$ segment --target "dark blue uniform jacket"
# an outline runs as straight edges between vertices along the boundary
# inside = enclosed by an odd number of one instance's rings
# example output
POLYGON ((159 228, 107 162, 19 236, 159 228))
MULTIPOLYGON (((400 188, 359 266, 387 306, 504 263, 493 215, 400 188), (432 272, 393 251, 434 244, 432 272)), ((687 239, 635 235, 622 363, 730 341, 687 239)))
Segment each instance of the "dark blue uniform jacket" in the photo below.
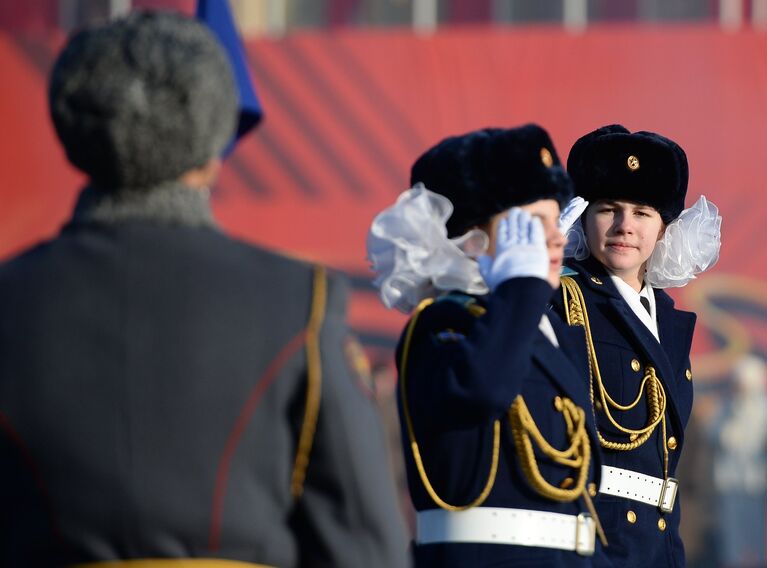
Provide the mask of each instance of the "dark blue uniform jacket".
MULTIPOLYGON (((405 369, 408 404, 427 474, 438 496, 454 506, 469 503, 479 495, 487 479, 491 461, 494 420, 502 420, 500 462, 495 484, 482 506, 530 509, 576 515, 586 510, 582 499, 562 504, 539 496, 528 484, 519 467, 507 411, 517 395, 522 394, 542 434, 554 446, 561 449, 569 446, 564 420, 554 406, 555 396, 568 397, 587 412, 589 408, 588 370, 582 330, 568 327, 553 313, 550 319, 562 348, 555 348, 537 327, 552 293, 550 285, 538 278, 514 278, 499 285, 495 292, 481 298, 451 293, 422 310, 414 330, 407 360, 403 361, 403 339, 397 349, 401 375, 405 369), (484 315, 472 315, 471 305, 484 307, 484 315)), ((546 566, 583 567, 600 564, 593 558, 579 556, 574 552, 499 544, 444 543, 415 546, 416 565, 426 567, 546 566)), ((417 511, 439 508, 425 490, 414 465, 403 418, 403 427, 409 488, 417 511)), ((558 487, 567 477, 575 477, 574 471, 539 457, 540 470, 547 481, 558 487)), ((591 412, 586 413, 592 448, 597 448, 591 412)))
MULTIPOLYGON (((578 274, 572 277, 579 284, 585 299, 599 366, 606 390, 619 404, 630 404, 636 397, 647 366, 653 365, 667 395, 666 434, 668 453, 668 475, 673 478, 684 442, 684 429, 690 415, 693 398, 693 388, 689 357, 696 315, 675 309, 671 297, 662 290, 654 290, 660 344, 622 298, 603 266, 590 258, 581 263, 567 262, 578 274)), ((597 509, 607 533, 609 547, 605 550, 615 565, 625 567, 679 567, 685 564, 683 547, 679 535, 680 506, 678 496, 672 513, 663 514, 654 506, 613 496, 598 495, 596 502, 597 509), (629 522, 630 510, 635 514, 635 522, 629 522)), ((606 465, 643 473, 658 478, 664 478, 664 456, 662 430, 660 425, 642 446, 630 451, 603 450, 603 461, 606 465)), ((612 413, 619 423, 629 428, 639 429, 648 422, 648 406, 643 400, 632 410, 612 413)), ((596 417, 599 430, 609 440, 628 441, 625 434, 620 435, 601 410, 597 408, 596 417)), ((558 293, 555 299, 555 310, 563 314, 562 296, 558 293)), ((683 482, 678 489, 684 491, 683 482)))

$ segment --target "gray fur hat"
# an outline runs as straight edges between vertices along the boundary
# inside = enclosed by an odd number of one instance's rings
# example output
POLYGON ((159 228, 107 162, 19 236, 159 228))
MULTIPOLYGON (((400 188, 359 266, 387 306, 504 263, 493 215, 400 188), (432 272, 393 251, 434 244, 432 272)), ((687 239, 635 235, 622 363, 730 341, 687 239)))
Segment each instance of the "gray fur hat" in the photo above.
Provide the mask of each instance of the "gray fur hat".
POLYGON ((188 17, 168 12, 138 11, 104 25, 83 30, 71 37, 56 62, 51 75, 49 91, 50 112, 58 135, 72 164, 89 176, 93 185, 101 191, 142 190, 178 178, 186 171, 203 165, 220 153, 233 135, 237 117, 237 96, 232 71, 223 49, 204 25, 188 17))

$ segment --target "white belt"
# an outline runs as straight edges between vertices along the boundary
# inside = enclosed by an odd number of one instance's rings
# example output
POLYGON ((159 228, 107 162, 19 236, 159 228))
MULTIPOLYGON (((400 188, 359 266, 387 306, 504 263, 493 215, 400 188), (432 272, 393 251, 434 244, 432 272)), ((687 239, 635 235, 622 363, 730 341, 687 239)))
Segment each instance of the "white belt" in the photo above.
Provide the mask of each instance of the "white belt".
POLYGON ((599 492, 604 494, 621 497, 649 504, 657 507, 662 511, 668 513, 673 510, 678 488, 678 481, 674 478, 661 479, 629 470, 603 465, 601 469, 601 482, 599 492))
POLYGON ((440 509, 421 511, 417 513, 417 523, 416 544, 449 543, 485 543, 543 547, 570 551, 574 551, 583 556, 593 555, 595 547, 595 521, 589 514, 572 515, 523 509, 482 507, 477 507, 463 511, 453 512, 440 509))

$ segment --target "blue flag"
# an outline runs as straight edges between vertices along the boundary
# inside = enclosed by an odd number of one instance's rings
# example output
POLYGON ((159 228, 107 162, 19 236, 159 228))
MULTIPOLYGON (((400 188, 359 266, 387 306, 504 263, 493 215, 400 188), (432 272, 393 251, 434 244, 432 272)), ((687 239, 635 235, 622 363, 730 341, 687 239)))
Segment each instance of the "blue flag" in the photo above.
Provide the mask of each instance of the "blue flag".
POLYGON ((211 29, 225 49, 234 72, 239 98, 239 119, 235 138, 229 146, 226 153, 230 152, 238 140, 258 124, 264 114, 251 79, 243 46, 233 19, 228 0, 198 0, 196 12, 196 17, 211 29))

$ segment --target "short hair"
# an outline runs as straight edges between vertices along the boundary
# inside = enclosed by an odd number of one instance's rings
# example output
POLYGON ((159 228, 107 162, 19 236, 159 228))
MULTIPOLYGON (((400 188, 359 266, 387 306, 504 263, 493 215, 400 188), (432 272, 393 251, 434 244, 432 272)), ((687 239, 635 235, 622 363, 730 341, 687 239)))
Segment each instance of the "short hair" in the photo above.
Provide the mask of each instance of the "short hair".
POLYGON ((84 29, 71 37, 56 61, 50 78, 49 95, 50 112, 58 136, 71 163, 89 176, 93 185, 103 191, 150 188, 163 182, 178 179, 184 172, 201 166, 220 154, 233 135, 237 116, 237 95, 232 71, 223 48, 205 26, 193 19, 170 12, 137 11, 101 26, 84 29))

